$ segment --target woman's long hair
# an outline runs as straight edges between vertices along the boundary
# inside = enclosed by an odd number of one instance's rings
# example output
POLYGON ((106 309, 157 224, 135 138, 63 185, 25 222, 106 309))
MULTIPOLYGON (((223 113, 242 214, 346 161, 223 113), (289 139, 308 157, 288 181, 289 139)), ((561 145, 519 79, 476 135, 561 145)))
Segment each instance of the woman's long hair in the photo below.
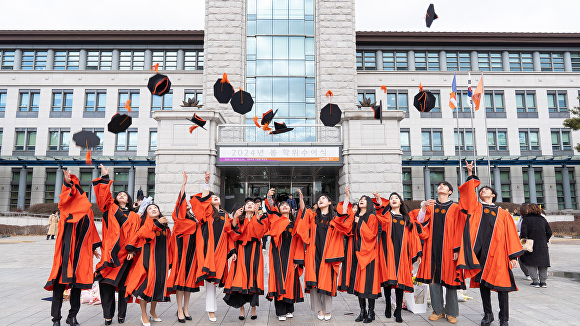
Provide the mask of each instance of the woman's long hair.
POLYGON ((126 208, 132 211, 133 209, 133 201, 131 196, 125 191, 120 191, 114 194, 114 203, 118 206, 120 207, 117 197, 120 193, 125 193, 127 197, 127 199, 126 208))
MULTIPOLYGON (((291 222, 293 222, 295 221, 295 217, 293 213, 292 214, 292 209, 290 205, 287 201, 281 201, 279 202, 278 202, 276 206, 277 206, 279 213, 280 211, 280 206, 284 204, 284 205, 288 205, 290 208, 289 218, 291 222)), ((266 200, 268 200, 267 198, 266 200)))
MULTIPOLYGON (((412 228, 412 224, 410 220, 409 211, 409 210, 408 206, 404 203, 403 199, 398 193, 394 192, 390 194, 388 198, 389 198, 390 200, 391 196, 395 195, 399 198, 400 202, 400 207, 399 209, 404 221, 406 226, 410 229, 412 228)), ((391 206, 390 204, 386 206, 385 211, 391 211, 391 206)))
POLYGON ((321 196, 327 198, 330 203, 328 207, 328 214, 326 218, 324 219, 320 208, 316 208, 316 221, 317 223, 330 222, 337 214, 334 204, 332 200, 329 195, 324 194, 320 196, 319 195, 319 200, 321 196))
MULTIPOLYGON (((371 198, 370 197, 365 195, 361 197, 361 199, 364 198, 366 199, 367 206, 365 209, 365 214, 361 216, 360 213, 360 206, 358 209, 355 215, 366 222, 367 221, 369 216, 373 214, 376 214, 376 210, 371 198)), ((360 199, 359 198, 359 203, 360 201, 360 199)), ((358 201, 357 204, 358 206, 358 201)))
POLYGON ((163 217, 163 214, 162 214, 160 209, 158 205, 152 203, 147 206, 142 216, 141 217, 141 221, 140 226, 143 226, 148 216, 148 214, 147 210, 150 206, 154 205, 153 206, 157 207, 159 214, 158 218, 163 217))
MULTIPOLYGON (((235 203, 233 206, 231 214, 232 217, 235 216, 236 211, 241 208, 243 208, 245 207, 245 202, 244 205, 240 205, 239 203, 235 203)), ((238 218, 238 223, 240 226, 243 225, 244 222, 247 216, 247 213, 244 208, 244 211, 238 218)), ((215 207, 214 210, 214 219, 216 216, 215 207)), ((218 217, 219 219, 219 215, 217 215, 218 217)))

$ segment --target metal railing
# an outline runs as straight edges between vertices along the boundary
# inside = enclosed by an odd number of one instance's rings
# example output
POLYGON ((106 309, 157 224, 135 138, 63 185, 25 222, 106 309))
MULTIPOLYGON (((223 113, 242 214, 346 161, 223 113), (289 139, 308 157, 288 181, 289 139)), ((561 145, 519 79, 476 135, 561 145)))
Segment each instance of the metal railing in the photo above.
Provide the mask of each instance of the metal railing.
MULTIPOLYGON (((288 125, 289 128, 295 128, 291 131, 280 134, 272 134, 259 128, 252 124, 241 125, 239 124, 224 124, 218 126, 218 143, 241 143, 239 142, 252 143, 256 142, 263 143, 277 143, 342 143, 342 133, 341 126, 329 127, 322 125, 288 125)), ((274 131, 274 125, 270 126, 274 131)))

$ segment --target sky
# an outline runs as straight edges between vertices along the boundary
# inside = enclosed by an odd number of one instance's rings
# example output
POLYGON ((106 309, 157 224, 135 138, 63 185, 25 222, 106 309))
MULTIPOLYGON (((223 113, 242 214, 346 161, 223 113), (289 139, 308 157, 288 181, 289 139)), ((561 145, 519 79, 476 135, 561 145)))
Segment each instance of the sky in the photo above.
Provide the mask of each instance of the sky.
MULTIPOLYGON (((356 31, 447 31, 538 32, 580 32, 580 0, 482 0, 476 1, 454 0, 356 0, 356 31), (436 12, 439 16, 430 29, 425 27, 424 16, 429 3, 434 3, 436 12)), ((158 30, 200 30, 204 28, 205 0, 166 0, 160 1, 144 0, 0 0, 3 15, 0 21, 0 30, 25 30, 86 29, 108 30, 115 29, 128 30, 135 29, 158 30)))

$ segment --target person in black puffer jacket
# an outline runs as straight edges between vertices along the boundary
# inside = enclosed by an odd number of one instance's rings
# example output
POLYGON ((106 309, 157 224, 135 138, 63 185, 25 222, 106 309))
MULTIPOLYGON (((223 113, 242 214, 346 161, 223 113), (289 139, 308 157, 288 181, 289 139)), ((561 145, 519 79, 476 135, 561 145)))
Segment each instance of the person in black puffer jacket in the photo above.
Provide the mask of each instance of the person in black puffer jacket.
POLYGON ((534 241, 532 252, 526 252, 520 257, 523 264, 527 266, 533 282, 529 285, 537 288, 541 287, 543 288, 547 287, 546 283, 547 275, 547 269, 550 265, 548 246, 548 242, 552 235, 551 229, 545 218, 541 215, 542 211, 538 205, 531 203, 526 203, 521 206, 520 210, 523 220, 521 226, 520 238, 525 239, 530 239, 534 241))

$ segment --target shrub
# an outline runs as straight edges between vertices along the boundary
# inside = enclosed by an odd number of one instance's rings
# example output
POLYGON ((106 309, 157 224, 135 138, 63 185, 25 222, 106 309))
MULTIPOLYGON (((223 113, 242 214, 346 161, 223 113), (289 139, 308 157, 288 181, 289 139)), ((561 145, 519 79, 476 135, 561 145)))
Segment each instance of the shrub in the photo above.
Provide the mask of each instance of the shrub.
POLYGON ((580 220, 577 220, 573 221, 553 222, 549 223, 551 229, 554 235, 576 236, 580 236, 580 220))
POLYGON ((496 205, 510 212, 511 213, 516 209, 520 210, 520 204, 511 203, 507 202, 497 202, 496 205))
POLYGON ((13 235, 17 236, 22 235, 46 235, 48 230, 48 226, 39 225, 19 226, 0 224, 0 235, 13 235))
POLYGON ((34 214, 45 214, 49 215, 53 213, 54 211, 58 209, 58 203, 39 203, 41 204, 36 204, 29 207, 27 211, 34 214))

